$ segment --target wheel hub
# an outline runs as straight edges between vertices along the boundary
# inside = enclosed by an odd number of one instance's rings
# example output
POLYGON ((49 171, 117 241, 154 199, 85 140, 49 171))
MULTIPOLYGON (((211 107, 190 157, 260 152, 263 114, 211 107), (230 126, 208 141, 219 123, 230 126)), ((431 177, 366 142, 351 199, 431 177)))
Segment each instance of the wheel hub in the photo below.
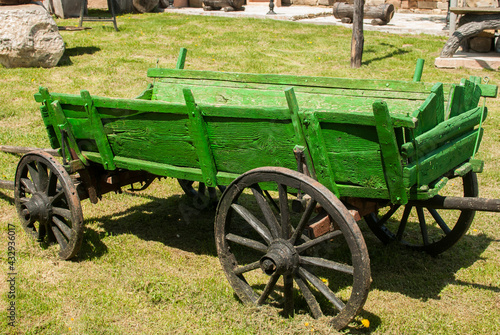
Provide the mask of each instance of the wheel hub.
POLYGON ((271 243, 267 252, 260 260, 260 266, 263 271, 268 275, 272 275, 276 272, 280 274, 288 274, 293 273, 298 266, 299 262, 299 257, 295 249, 292 244, 285 240, 281 239, 277 239, 271 243))
POLYGON ((41 223, 45 224, 48 222, 50 213, 50 205, 48 197, 43 193, 37 191, 30 199, 30 200, 23 204, 21 212, 24 215, 24 219, 28 222, 32 223, 38 221, 41 223))

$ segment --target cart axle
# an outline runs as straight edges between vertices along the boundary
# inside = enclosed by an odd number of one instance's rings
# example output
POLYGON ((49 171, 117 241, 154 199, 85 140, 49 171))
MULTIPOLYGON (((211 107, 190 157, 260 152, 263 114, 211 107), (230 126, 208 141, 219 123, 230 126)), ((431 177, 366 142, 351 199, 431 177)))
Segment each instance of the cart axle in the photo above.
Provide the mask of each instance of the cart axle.
POLYGON ((438 195, 428 200, 422 201, 410 201, 409 204, 414 206, 431 207, 435 209, 444 209, 467 210, 471 210, 493 212, 500 212, 500 199, 493 199, 473 197, 450 197, 452 196, 443 197, 438 195))

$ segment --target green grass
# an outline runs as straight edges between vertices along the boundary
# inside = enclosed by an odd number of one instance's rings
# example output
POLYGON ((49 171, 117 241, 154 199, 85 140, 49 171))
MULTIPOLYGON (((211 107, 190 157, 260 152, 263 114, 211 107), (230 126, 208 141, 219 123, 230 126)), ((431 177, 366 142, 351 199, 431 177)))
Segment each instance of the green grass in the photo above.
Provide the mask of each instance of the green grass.
MULTIPOLYGON (((217 258, 213 233, 213 213, 185 212, 188 201, 174 179, 166 179, 137 194, 108 194, 95 206, 84 200, 85 234, 80 256, 74 261, 59 261, 56 246, 41 247, 27 236, 18 225, 16 233, 17 263, 17 327, 8 327, 5 321, 7 301, 5 293, 0 301, 1 333, 24 334, 125 334, 134 333, 157 334, 177 333, 212 334, 282 334, 333 333, 324 320, 315 320, 305 313, 286 320, 273 308, 252 308, 239 303, 225 277, 217 258)), ((174 67, 180 46, 188 48, 186 69, 385 79, 412 80, 416 58, 425 58, 423 80, 427 82, 456 82, 471 75, 488 76, 493 84, 499 84, 500 75, 496 72, 463 69, 453 70, 436 70, 432 64, 446 41, 443 37, 399 35, 365 32, 365 44, 362 68, 353 70, 349 66, 351 31, 343 28, 267 20, 188 16, 168 14, 146 14, 118 16, 119 32, 114 32, 111 24, 89 24, 93 30, 61 32, 66 44, 66 52, 58 67, 47 69, 0 69, 0 144, 49 147, 37 104, 33 98, 39 86, 48 87, 50 91, 77 94, 83 88, 95 95, 132 98, 138 95, 149 83, 146 72, 150 67, 174 67)), ((361 221, 360 223, 370 252, 373 282, 368 300, 360 316, 344 333, 405 334, 494 334, 500 329, 499 214, 478 213, 469 233, 451 250, 436 258, 403 249, 395 245, 383 246, 361 221), (372 322, 369 329, 362 329, 359 318, 365 318, 372 322)), ((488 102, 489 116, 485 123, 485 136, 478 158, 485 160, 485 171, 480 176, 480 196, 500 199, 500 152, 500 101, 493 99, 488 102)), ((7 274, 7 223, 19 223, 13 204, 13 192, 0 190, 0 245, 2 274, 7 274)), ((0 179, 13 179, 18 157, 0 152, 0 179)), ((58 20, 59 25, 75 25, 77 20, 58 20)), ((1 279, 1 292, 7 292, 6 280, 1 279)))

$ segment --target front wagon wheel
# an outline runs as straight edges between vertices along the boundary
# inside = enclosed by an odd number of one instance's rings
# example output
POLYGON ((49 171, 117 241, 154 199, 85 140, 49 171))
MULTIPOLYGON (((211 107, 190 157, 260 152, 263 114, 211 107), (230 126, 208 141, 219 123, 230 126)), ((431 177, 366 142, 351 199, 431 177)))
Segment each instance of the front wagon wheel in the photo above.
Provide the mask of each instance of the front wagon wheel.
MULTIPOLYGON (((404 206, 393 205, 383 208, 377 213, 373 213, 364 217, 367 224, 376 236, 384 243, 389 243, 395 241, 411 248, 427 252, 432 255, 437 255, 447 250, 459 241, 469 228, 475 215, 475 210, 436 209, 419 205, 416 200, 404 206)), ((465 176, 452 178, 440 193, 444 196, 478 197, 478 187, 477 178, 475 172, 469 172, 465 176)))
POLYGON ((55 242, 60 246, 59 257, 65 260, 72 258, 77 254, 81 245, 83 234, 83 215, 78 194, 71 178, 62 165, 55 160, 50 154, 40 151, 29 153, 23 156, 18 164, 15 181, 15 204, 22 226, 28 235, 41 242, 55 242))
POLYGON ((238 296, 245 303, 260 305, 265 303, 282 309, 284 316, 310 311, 315 318, 324 316, 331 317, 331 324, 338 329, 344 328, 361 309, 367 297, 370 284, 370 268, 368 252, 362 235, 356 223, 345 207, 327 188, 305 175, 288 169, 266 167, 249 171, 238 178, 227 188, 220 201, 215 220, 215 232, 218 255, 227 278, 238 296), (304 206, 291 206, 298 193, 304 206))

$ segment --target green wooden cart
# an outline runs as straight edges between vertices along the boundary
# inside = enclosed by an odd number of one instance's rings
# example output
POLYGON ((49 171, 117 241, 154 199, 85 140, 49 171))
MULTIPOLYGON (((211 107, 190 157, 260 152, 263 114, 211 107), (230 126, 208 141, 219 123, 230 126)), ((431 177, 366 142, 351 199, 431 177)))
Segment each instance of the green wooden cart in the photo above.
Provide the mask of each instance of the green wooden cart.
POLYGON ((477 198, 476 172, 481 172, 484 163, 474 158, 483 134, 481 124, 487 113, 483 98, 496 96, 497 88, 474 76, 455 85, 414 82, 232 73, 184 70, 185 48, 181 53, 176 69, 153 68, 147 72, 154 82, 136 99, 120 99, 92 96, 85 90, 79 95, 51 93, 43 87, 36 95, 52 147, 62 155, 62 163, 43 150, 27 153, 19 162, 15 182, 15 204, 25 230, 39 240, 52 239, 60 245, 60 258, 67 259, 77 255, 83 236, 83 218, 80 201, 87 198, 95 204, 103 194, 140 181, 145 189, 156 177, 179 178, 182 187, 199 208, 219 201, 215 221, 215 237, 220 261, 230 283, 243 303, 281 305, 286 316, 308 308, 314 317, 329 316, 337 329, 346 326, 364 305, 370 286, 370 262, 363 236, 357 224, 362 218, 383 242, 395 241, 437 255, 455 244, 467 231, 477 210, 500 211, 500 201, 477 198), (223 192, 218 200, 217 187, 223 192))

